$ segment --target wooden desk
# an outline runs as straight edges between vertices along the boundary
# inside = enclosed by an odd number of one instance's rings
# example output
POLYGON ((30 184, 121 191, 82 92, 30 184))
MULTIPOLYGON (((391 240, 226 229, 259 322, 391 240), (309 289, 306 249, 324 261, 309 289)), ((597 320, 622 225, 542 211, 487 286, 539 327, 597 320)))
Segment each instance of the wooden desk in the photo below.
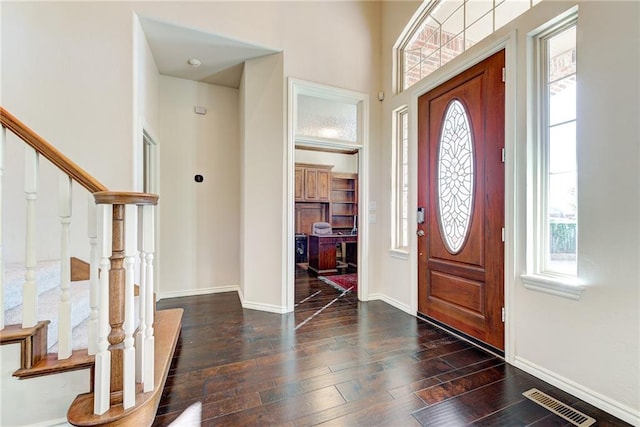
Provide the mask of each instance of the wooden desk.
POLYGON ((333 234, 331 235, 310 235, 308 247, 309 261, 309 270, 316 274, 321 274, 325 275, 338 273, 336 266, 336 245, 340 243, 357 243, 357 235, 352 235, 348 234, 342 235, 333 234))

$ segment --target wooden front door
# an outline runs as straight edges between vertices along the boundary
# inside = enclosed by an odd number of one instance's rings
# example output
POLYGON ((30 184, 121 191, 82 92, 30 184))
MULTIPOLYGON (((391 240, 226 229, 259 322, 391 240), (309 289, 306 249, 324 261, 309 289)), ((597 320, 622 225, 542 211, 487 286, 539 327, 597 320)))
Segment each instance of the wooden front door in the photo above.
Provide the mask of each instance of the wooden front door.
POLYGON ((504 165, 502 156, 504 144, 504 85, 502 77, 505 55, 501 51, 420 97, 418 103, 418 206, 424 208, 424 222, 418 225, 419 313, 449 326, 500 350, 504 350, 504 325, 502 318, 504 295, 504 252, 502 235, 504 223, 504 165))

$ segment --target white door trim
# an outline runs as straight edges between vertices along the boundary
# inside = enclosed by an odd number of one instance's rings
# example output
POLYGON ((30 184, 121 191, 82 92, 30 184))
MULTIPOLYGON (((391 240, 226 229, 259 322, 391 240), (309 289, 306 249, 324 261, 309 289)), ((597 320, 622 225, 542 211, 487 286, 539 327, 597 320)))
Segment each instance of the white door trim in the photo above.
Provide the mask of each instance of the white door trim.
POLYGON ((296 137, 295 133, 296 115, 296 96, 301 93, 313 96, 351 102, 359 106, 358 141, 354 144, 347 144, 337 141, 306 141, 312 145, 320 145, 325 148, 350 149, 357 149, 359 153, 358 163, 358 205, 359 217, 358 244, 358 299, 366 302, 369 298, 368 279, 369 265, 368 261, 369 257, 368 197, 369 177, 369 98, 368 94, 293 78, 288 78, 288 110, 287 143, 287 176, 285 196, 286 228, 286 236, 283 251, 286 255, 283 267, 286 279, 282 299, 285 303, 286 312, 294 311, 295 265, 294 258, 295 236, 294 205, 294 181, 296 137))

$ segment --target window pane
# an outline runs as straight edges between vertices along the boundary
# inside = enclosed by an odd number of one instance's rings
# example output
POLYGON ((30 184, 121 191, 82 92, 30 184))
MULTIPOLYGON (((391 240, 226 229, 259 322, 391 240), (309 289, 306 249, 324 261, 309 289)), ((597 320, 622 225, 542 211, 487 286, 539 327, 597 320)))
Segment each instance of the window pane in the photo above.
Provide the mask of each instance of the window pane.
POLYGON ((464 8, 460 7, 442 24, 442 38, 443 36, 442 44, 445 44, 447 41, 446 35, 449 39, 462 32, 464 28, 464 8))
POLYGON ((408 71, 415 67, 420 63, 422 59, 421 54, 421 49, 419 48, 417 49, 405 50, 404 63, 404 70, 408 71))
POLYGON ((546 192, 547 207, 546 216, 546 250, 544 256, 546 270, 551 272, 572 275, 577 275, 577 185, 576 138, 576 43, 575 25, 546 39, 547 65, 546 76, 547 82, 548 120, 549 124, 547 146, 548 154, 546 192))
POLYGON ((468 27, 484 15, 492 10, 493 6, 493 0, 467 0, 465 7, 466 9, 466 24, 468 27))
POLYGON ((491 13, 489 13, 470 26, 466 30, 466 48, 468 48, 474 44, 475 44, 489 35, 493 32, 493 17, 491 13))
POLYGON ((548 41, 549 63, 549 81, 553 82, 563 77, 576 73, 576 54, 575 50, 576 42, 576 30, 574 26, 553 37, 548 41))
POLYGON ((405 71, 404 80, 404 88, 407 88, 411 86, 417 82, 421 79, 421 64, 420 64, 410 69, 405 71))
POLYGON ((400 243, 400 247, 404 247, 408 246, 408 218, 407 214, 408 212, 408 192, 403 190, 402 199, 402 237, 400 243))
POLYGON ((568 171, 576 171, 576 123, 573 121, 565 124, 552 127, 549 134, 549 174, 569 172, 568 171))
POLYGON ((576 116, 576 78, 573 74, 572 76, 559 80, 549 85, 549 124, 553 125, 571 120, 575 120, 576 116))
POLYGON ((394 183, 393 194, 394 206, 393 211, 394 215, 392 233, 392 241, 394 247, 403 249, 408 246, 408 150, 408 113, 406 108, 395 112, 396 118, 394 122, 396 139, 395 137, 394 142, 395 162, 393 166, 394 170, 394 183))
POLYGON ((429 57, 425 59, 421 66, 421 77, 423 78, 439 68, 440 66, 440 50, 439 50, 429 57))
POLYGON ((495 31, 510 22, 530 8, 530 0, 505 0, 504 2, 496 6, 495 11, 495 31))
POLYGON ((464 39, 462 34, 458 35, 458 36, 451 38, 449 42, 445 45, 443 47, 441 51, 441 66, 450 61, 459 55, 464 51, 464 39))
POLYGON ((337 101, 328 99, 305 95, 298 95, 298 111, 296 135, 314 137, 319 137, 353 142, 357 142, 357 105, 337 101))
POLYGON ((422 26, 412 38, 405 49, 406 50, 418 49, 430 44, 434 44, 439 47, 440 41, 440 24, 430 17, 425 20, 422 26))
POLYGON ((438 22, 441 24, 445 22, 451 15, 462 9, 463 1, 461 0, 446 0, 440 2, 433 10, 430 15, 438 22))

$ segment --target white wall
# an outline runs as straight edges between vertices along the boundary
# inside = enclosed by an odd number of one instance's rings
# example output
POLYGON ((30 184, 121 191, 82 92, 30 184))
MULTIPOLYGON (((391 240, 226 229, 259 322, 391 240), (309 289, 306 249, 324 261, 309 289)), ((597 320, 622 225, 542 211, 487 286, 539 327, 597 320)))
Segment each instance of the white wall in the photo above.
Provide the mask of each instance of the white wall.
POLYGON ((90 392, 90 369, 85 369, 59 374, 21 380, 11 374, 20 367, 20 344, 9 344, 0 346, 0 383, 2 387, 0 395, 0 425, 7 427, 33 425, 51 425, 49 421, 56 420, 60 423, 66 420, 67 410, 78 394, 90 392))
MULTIPOLYGON (((131 16, 121 12, 122 6, 104 3, 98 4, 8 3, 2 3, 2 105, 13 114, 109 188, 128 191, 132 186, 131 139, 133 128, 131 71, 132 67, 131 16)), ((7 146, 7 167, 5 177, 4 254, 8 262, 24 262, 24 201, 23 142, 10 136, 7 146)), ((58 173, 42 158, 41 178, 37 205, 38 217, 37 255, 40 260, 60 258, 60 222, 57 215, 58 173)), ((78 185, 74 187, 71 254, 88 260, 88 241, 86 237, 86 209, 88 193, 78 185)))
MULTIPOLYGON (((146 43, 141 37, 135 15, 142 15, 223 35, 287 52, 280 78, 294 77, 373 94, 380 89, 380 60, 379 44, 380 4, 375 2, 199 2, 186 7, 180 2, 38 3, 3 3, 2 28, 3 58, 3 104, 54 142, 66 153, 112 190, 131 190, 139 188, 140 120, 157 129, 153 119, 158 113, 153 110, 155 65, 149 61, 146 43)), ((378 145, 379 109, 377 105, 371 108, 371 147, 378 145)), ((264 252, 283 251, 283 241, 264 241, 264 252)), ((189 241, 180 234, 171 244, 187 248, 189 241)), ((281 200, 269 199, 269 208, 285 211, 281 200)), ((281 170, 276 178, 285 189, 286 171, 281 170)), ((159 215, 163 227, 180 227, 159 215)), ((256 158, 250 169, 259 168, 263 161, 256 158)), ((158 262, 165 262, 167 254, 161 253, 158 262)), ((165 202, 161 186, 160 205, 165 202)), ((281 146, 287 146, 283 135, 281 146)))
MULTIPOLYGON (((517 55, 515 72, 515 112, 510 115, 515 136, 510 142, 515 158, 515 175, 506 175, 513 192, 509 196, 513 205, 505 208, 514 212, 515 224, 506 233, 514 238, 506 243, 514 253, 511 267, 514 277, 507 276, 505 286, 512 297, 509 301, 507 360, 578 396, 632 423, 640 424, 640 274, 638 263, 640 256, 640 196, 640 162, 638 118, 640 114, 640 53, 638 49, 640 13, 640 4, 636 2, 591 1, 571 2, 544 1, 511 24, 404 93, 386 97, 384 109, 383 138, 391 140, 391 111, 404 104, 410 105, 410 114, 416 112, 416 97, 474 56, 495 45, 500 38, 515 37, 515 50, 507 51, 508 55, 517 55), (550 20, 578 2, 578 83, 579 275, 587 287, 580 300, 576 301, 524 289, 519 277, 525 270, 526 172, 527 160, 526 155, 528 99, 527 88, 527 34, 550 20)), ((380 213, 385 235, 378 249, 381 256, 379 280, 372 283, 385 298, 394 298, 411 307, 416 307, 415 238, 407 262, 385 254, 389 244, 390 217, 380 213), (410 282, 398 281, 398 276, 408 278, 410 282)), ((387 93, 391 92, 392 47, 404 26, 402 18, 411 14, 411 7, 388 9, 386 4, 383 10, 384 87, 387 93)), ((390 144, 382 149, 381 176, 391 177, 390 144)), ((390 177, 379 187, 383 196, 381 205, 390 207, 390 177)), ((415 123, 411 120, 410 157, 415 158, 415 123)), ((416 189, 416 160, 412 164, 410 192, 416 189)), ((416 207, 414 195, 410 212, 416 207)))
POLYGON ((334 165, 332 172, 358 173, 358 154, 346 154, 295 149, 295 163, 303 163, 329 165, 334 165))
POLYGON ((133 190, 142 191, 143 187, 143 131, 147 132, 157 144, 159 140, 158 130, 159 122, 159 72, 149 45, 138 18, 135 14, 133 18, 134 34, 134 63, 133 76, 135 84, 134 89, 134 107, 136 115, 134 119, 134 125, 132 138, 133 144, 132 150, 133 162, 133 190))
MULTIPOLYGON (((383 64, 382 68, 383 82, 382 87, 386 95, 383 105, 381 143, 375 159, 376 163, 372 168, 377 171, 372 177, 372 185, 376 188, 379 195, 377 203, 377 219, 378 245, 374 248, 379 257, 379 262, 375 263, 377 269, 370 284, 374 297, 383 299, 399 308, 411 312, 411 300, 417 288, 410 286, 416 274, 412 274, 417 268, 417 264, 411 262, 412 257, 416 257, 414 235, 410 228, 409 237, 412 243, 408 254, 402 255, 392 251, 391 232, 392 228, 391 221, 392 208, 391 201, 392 189, 391 185, 392 169, 392 144, 391 111, 410 102, 408 94, 397 96, 392 85, 392 70, 393 46, 400 34, 422 2, 418 1, 404 1, 402 2, 382 2, 382 50, 383 64)), ((415 208, 416 194, 410 194, 409 212, 412 219, 415 208)), ((410 148, 409 158, 415 158, 415 149, 410 148)), ((415 174, 415 168, 410 168, 410 173, 415 174)))
POLYGON ((276 54, 245 62, 243 80, 243 109, 244 130, 241 159, 242 163, 241 203, 242 239, 240 248, 243 268, 242 285, 242 302, 245 307, 277 312, 283 312, 286 305, 283 286, 285 274, 283 267, 285 252, 283 247, 286 225, 284 212, 286 204, 284 179, 286 163, 285 128, 285 88, 283 76, 283 54, 276 54))
POLYGON ((239 283, 240 162, 239 115, 239 90, 160 75, 159 118, 161 189, 159 208, 160 224, 159 248, 162 254, 159 273, 161 279, 160 298, 224 290, 236 287, 239 283), (195 114, 195 105, 206 107, 206 115, 195 114), (196 174, 203 175, 203 182, 198 183, 193 179, 196 174))
POLYGON ((118 3, 6 3, 2 3, 2 66, 3 106, 30 126, 108 187, 115 190, 130 189, 132 184, 131 148, 133 131, 132 72, 133 67, 132 24, 132 13, 118 3))
POLYGON ((640 16, 640 4, 636 2, 580 2, 578 14, 578 47, 577 58, 578 80, 577 134, 578 146, 578 272, 587 289, 578 302, 525 290, 516 282, 516 357, 575 383, 590 392, 635 417, 635 422, 640 423, 640 294, 640 274, 637 267, 640 254, 640 217, 639 170, 640 138, 638 128, 640 113, 640 52, 638 48, 640 16))

